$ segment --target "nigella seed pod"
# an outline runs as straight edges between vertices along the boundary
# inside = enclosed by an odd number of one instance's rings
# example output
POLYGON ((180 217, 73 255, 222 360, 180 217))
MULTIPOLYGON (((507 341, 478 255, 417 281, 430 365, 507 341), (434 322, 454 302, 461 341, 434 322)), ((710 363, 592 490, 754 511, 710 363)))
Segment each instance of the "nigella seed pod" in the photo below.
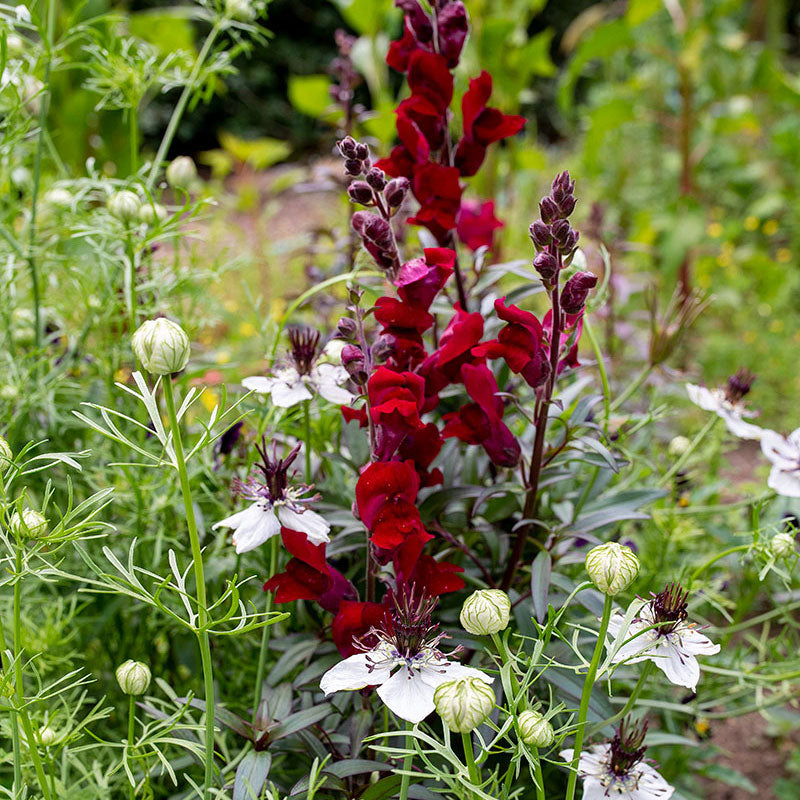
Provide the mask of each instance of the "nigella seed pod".
POLYGON ((362 205, 369 206, 374 204, 374 199, 373 190, 369 184, 364 181, 359 180, 351 183, 348 188, 348 194, 351 201, 362 205))
POLYGON ((180 372, 186 367, 190 354, 190 344, 188 336, 178 324, 166 318, 145 321, 132 336, 132 345, 134 353, 144 369, 151 374, 164 375, 180 372))
POLYGON ((170 186, 180 189, 187 190, 194 184, 198 177, 196 167, 194 162, 189 156, 179 156, 172 161, 168 166, 166 172, 166 179, 170 186))
POLYGON ((346 159, 344 165, 346 173, 354 177, 360 176, 363 170, 363 166, 361 161, 357 159, 346 159))
POLYGON ((544 251, 537 254, 533 261, 533 266, 545 281, 549 282, 553 280, 558 272, 559 267, 557 259, 550 252, 544 251))
POLYGON ((542 249, 548 246, 552 241, 552 235, 549 226, 540 220, 535 220, 529 228, 531 239, 536 247, 542 249))
POLYGON ((786 532, 782 532, 775 535, 770 542, 770 550, 776 559, 787 559, 796 553, 796 544, 795 537, 790 533, 786 532))
POLYGON ((48 531, 48 523, 46 518, 40 513, 30 508, 24 508, 20 516, 19 512, 14 512, 9 521, 9 528, 14 534, 23 538, 28 538, 33 539, 46 536, 48 531))
POLYGON ((576 314, 583 310, 589 293, 597 283, 597 278, 592 272, 577 272, 565 283, 561 296, 561 306, 564 311, 569 314, 576 314))
POLYGON ((551 724, 540 712, 532 710, 527 710, 520 713, 517 719, 517 724, 520 737, 525 744, 532 747, 543 748, 549 747, 553 743, 555 736, 554 731, 551 724))
POLYGON ((482 678, 466 677, 441 683, 434 692, 434 704, 437 712, 451 731, 461 733, 468 733, 480 725, 490 714, 495 704, 495 696, 491 687, 482 678))
POLYGON ((638 559, 630 548, 615 542, 609 542, 590 549, 585 561, 586 569, 590 577, 600 591, 610 596, 614 596, 625 589, 631 584, 638 574, 640 565, 638 559))
POLYGON ((503 630, 508 626, 510 617, 511 603, 507 594, 501 590, 495 589, 474 591, 463 604, 460 614, 460 621, 463 628, 468 632, 474 635, 490 635, 503 630))
POLYGON ((141 205, 138 197, 134 192, 127 190, 122 190, 111 196, 107 202, 107 208, 112 215, 121 221, 126 223, 131 222, 137 219, 141 205))
POLYGON ((405 177, 400 177, 389 181, 385 188, 384 195, 390 207, 395 208, 399 207, 403 202, 410 188, 410 181, 405 177))
POLYGON ((559 211, 558 207, 551 197, 545 195, 540 202, 539 206, 541 219, 545 223, 550 223, 557 219, 559 215, 559 211))
POLYGON ((352 344, 348 344, 342 349, 341 356, 342 364, 355 383, 359 385, 363 385, 367 382, 368 376, 365 369, 365 361, 364 354, 358 346, 352 344))
POLYGON ((381 169, 373 167, 366 173, 366 181, 371 187, 377 191, 383 191, 387 183, 385 173, 381 169))
POLYGON ((337 143, 338 148, 343 157, 347 159, 355 159, 356 155, 356 142, 354 138, 350 136, 346 136, 337 143))
POLYGON ((149 668, 146 664, 129 659, 117 667, 115 674, 117 681, 121 689, 126 695, 139 696, 145 693, 150 685, 151 677, 151 672, 149 668))

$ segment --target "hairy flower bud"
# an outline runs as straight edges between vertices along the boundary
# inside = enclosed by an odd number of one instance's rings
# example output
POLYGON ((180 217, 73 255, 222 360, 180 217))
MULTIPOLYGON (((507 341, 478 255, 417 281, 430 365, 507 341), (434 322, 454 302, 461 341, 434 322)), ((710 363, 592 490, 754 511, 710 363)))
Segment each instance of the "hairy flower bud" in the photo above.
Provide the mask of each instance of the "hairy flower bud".
POLYGON ((171 187, 181 189, 188 190, 197 179, 197 170, 194 162, 189 156, 179 156, 172 161, 168 166, 166 172, 166 179, 171 187))
POLYGON ((190 356, 190 344, 188 336, 178 324, 166 318, 159 318, 145 321, 132 336, 132 344, 134 353, 144 369, 152 374, 165 375, 179 372, 185 368, 190 356))
POLYGON ((668 449, 668 455, 675 457, 679 457, 685 454, 691 446, 690 440, 684 436, 676 436, 669 442, 668 449))
POLYGON ((138 197, 134 192, 127 190, 122 190, 111 196, 107 202, 107 208, 112 215, 123 222, 131 222, 137 219, 141 205, 138 197))
POLYGON ((540 214, 542 221, 547 224, 551 223, 558 218, 559 212, 558 207, 551 197, 546 196, 541 199, 539 204, 540 214))
POLYGON ((559 268, 557 259, 549 251, 542 251, 536 255, 533 261, 533 266, 545 282, 551 282, 557 275, 559 268))
POLYGON ((357 332, 357 326, 355 321, 348 317, 343 317, 338 321, 335 336, 338 338, 348 340, 354 338, 357 332))
POLYGON ((2 436, 0 436, 0 467, 3 461, 11 461, 13 458, 13 453, 6 439, 2 436))
POLYGON ((437 712, 450 730, 454 732, 465 733, 472 731, 486 719, 494 707, 495 697, 493 690, 484 680, 476 677, 467 677, 441 683, 434 692, 434 704, 437 712))
POLYGON ((341 359, 343 365, 354 382, 360 385, 364 385, 368 378, 365 368, 365 360, 364 355, 359 346, 351 344, 346 344, 342 350, 341 355, 341 359))
POLYGON ((780 532, 774 536, 770 542, 770 549, 776 559, 787 559, 796 553, 796 543, 795 538, 791 533, 785 532, 780 532))
POLYGON ((347 159, 355 159, 356 153, 356 142, 354 138, 348 135, 338 142, 337 145, 341 155, 347 159))
POLYGON ((386 176, 383 170, 373 167, 366 173, 366 181, 371 187, 377 191, 383 191, 387 184, 386 176))
POLYGON ((501 590, 495 589, 474 591, 465 601, 460 612, 460 621, 463 628, 468 632, 474 635, 490 635, 503 630, 508 626, 510 617, 511 603, 507 594, 501 590))
POLYGON ((166 219, 168 215, 167 209, 163 205, 156 203, 144 202, 140 209, 138 215, 140 221, 152 226, 166 219))
POLYGON ((524 743, 532 747, 543 748, 548 747, 553 743, 555 736, 554 731, 551 724, 540 712, 532 710, 527 710, 520 713, 517 719, 517 723, 520 737, 524 743))
POLYGON ((372 188, 367 182, 358 180, 351 183, 347 189, 349 197, 352 202, 367 206, 374 204, 374 197, 372 188))
POLYGON ((365 248, 370 254, 381 269, 388 270, 395 270, 399 268, 399 256, 390 223, 378 215, 367 212, 355 212, 352 217, 351 223, 354 229, 359 235, 365 248))
POLYGON ((146 664, 129 659, 117 667, 115 674, 118 683, 122 691, 128 695, 138 696, 144 694, 147 690, 150 684, 151 678, 151 672, 149 668, 146 664))
POLYGON ((540 220, 536 220, 531 225, 529 229, 531 238, 535 246, 540 249, 548 246, 552 241, 552 236, 550 228, 547 224, 540 220))
POLYGON ((590 272, 577 272, 565 283, 561 296, 561 306, 564 312, 571 314, 576 314, 583 310, 589 293, 593 289, 597 283, 597 276, 590 272))
POLYGON ((399 177, 389 181, 385 188, 384 195, 390 207, 395 208, 399 207, 403 202, 409 190, 410 186, 408 178, 404 177, 399 177))
POLYGON ((18 536, 30 538, 38 538, 46 535, 48 527, 47 519, 40 513, 30 508, 24 508, 20 517, 19 512, 14 512, 10 519, 9 524, 10 530, 18 536))
POLYGON ((72 195, 70 191, 62 187, 52 187, 44 196, 44 201, 52 207, 62 209, 67 209, 71 207, 72 201, 72 195))
POLYGON ((600 591, 610 596, 614 596, 629 586, 637 576, 640 565, 638 559, 630 548, 615 542, 609 542, 592 548, 586 556, 585 567, 590 577, 600 591))
POLYGON ((52 745, 57 739, 57 735, 54 729, 48 725, 42 725, 38 731, 38 739, 42 746, 47 746, 52 745))
POLYGON ((369 148, 366 144, 358 142, 357 141, 355 149, 355 158, 363 162, 368 161, 370 157, 370 153, 369 148))
POLYGON ((355 177, 361 175, 363 171, 363 166, 361 161, 357 159, 346 159, 344 163, 345 170, 347 174, 355 177))

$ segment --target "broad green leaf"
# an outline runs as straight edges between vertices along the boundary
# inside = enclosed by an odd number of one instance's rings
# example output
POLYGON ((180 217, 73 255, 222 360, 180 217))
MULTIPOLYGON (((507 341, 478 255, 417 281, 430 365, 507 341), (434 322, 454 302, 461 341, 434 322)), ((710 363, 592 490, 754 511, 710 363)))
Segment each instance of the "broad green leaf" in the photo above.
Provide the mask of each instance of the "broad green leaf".
POLYGON ((331 81, 330 77, 322 74, 312 75, 293 75, 289 77, 288 88, 288 97, 293 107, 304 114, 315 118, 323 116, 331 105, 331 98, 329 92, 331 81))
POLYGON ((270 753, 266 751, 250 751, 244 757, 237 767, 233 791, 233 800, 255 800, 261 796, 261 792, 269 774, 272 758, 270 753))

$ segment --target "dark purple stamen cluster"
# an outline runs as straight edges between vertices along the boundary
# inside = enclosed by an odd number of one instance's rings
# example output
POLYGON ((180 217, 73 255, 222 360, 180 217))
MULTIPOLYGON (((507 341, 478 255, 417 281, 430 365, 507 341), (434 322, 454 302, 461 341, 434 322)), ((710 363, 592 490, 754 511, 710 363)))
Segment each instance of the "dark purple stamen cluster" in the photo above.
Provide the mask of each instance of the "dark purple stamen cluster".
POLYGON ((725 399, 732 404, 739 404, 749 392, 757 376, 746 369, 740 368, 735 374, 728 379, 725 394, 725 399))
POLYGON ((297 444, 284 459, 278 459, 277 454, 277 444, 273 442, 273 451, 271 457, 267 449, 265 436, 260 446, 256 444, 256 449, 261 457, 262 461, 254 466, 264 475, 262 481, 251 476, 246 482, 234 478, 234 490, 241 495, 250 499, 263 498, 272 504, 286 499, 286 491, 289 484, 289 469, 299 453, 301 445, 297 444))
POLYGON ((688 613, 687 606, 688 590, 684 591, 681 585, 677 583, 669 583, 662 592, 654 596, 650 602, 657 633, 663 636, 673 632, 681 623, 687 619, 688 613))
POLYGON ((627 776, 636 765, 642 761, 647 748, 643 745, 648 725, 646 720, 640 724, 633 723, 629 718, 625 718, 621 722, 619 727, 610 744, 610 751, 609 770, 616 778, 621 779, 627 776))
POLYGON ((306 326, 296 326, 289 329, 288 333, 291 349, 291 357, 299 375, 309 375, 318 355, 319 349, 320 332, 306 326))

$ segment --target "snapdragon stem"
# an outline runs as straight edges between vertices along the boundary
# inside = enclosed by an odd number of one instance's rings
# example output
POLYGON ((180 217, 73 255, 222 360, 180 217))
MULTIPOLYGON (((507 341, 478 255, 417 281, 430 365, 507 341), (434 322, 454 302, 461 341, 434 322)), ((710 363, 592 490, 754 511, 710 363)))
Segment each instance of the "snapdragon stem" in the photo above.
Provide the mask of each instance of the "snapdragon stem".
MULTIPOLYGON (((129 754, 133 750, 135 735, 135 695, 129 695, 128 718, 128 731, 127 742, 129 754)), ((130 800, 134 800, 135 796, 135 784, 129 784, 129 796, 130 800)))
POLYGON ((191 547, 197 595, 197 624, 194 629, 198 640, 201 657, 204 685, 205 713, 205 769, 203 798, 207 800, 211 797, 211 789, 214 767, 214 686, 208 627, 208 615, 202 551, 199 536, 182 442, 179 421, 177 417, 172 380, 170 376, 164 376, 163 383, 167 410, 173 442, 191 547))
MULTIPOLYGON (((412 737, 407 734, 405 738, 405 745, 406 749, 411 751, 404 757, 403 764, 403 769, 404 773, 402 776, 400 789, 399 800, 408 800, 408 796, 413 758, 413 752, 412 737)), ((406 731, 410 731, 413 727, 411 723, 406 722, 406 731)))
MULTIPOLYGON (((271 625, 267 624, 262 627, 262 636, 254 690, 253 709, 253 724, 255 724, 258 709, 261 699, 267 652, 269 648, 271 625)), ((268 580, 275 575, 277 569, 279 536, 273 536, 269 541, 270 553, 269 557, 268 580)), ((269 614, 272 610, 274 592, 266 592, 265 613, 269 614)))
POLYGON ((668 484, 672 479, 684 467, 688 460, 707 435, 716 425, 720 418, 713 414, 708 421, 698 433, 691 442, 688 448, 661 479, 662 484, 668 484))
POLYGON ((310 485, 312 481, 311 452, 311 431, 310 408, 310 400, 305 400, 303 403, 304 429, 305 449, 305 463, 306 483, 310 485))
POLYGON ((480 782, 480 773, 475 761, 471 735, 471 732, 461 732, 464 754, 469 774, 470 781, 474 786, 478 786, 480 782))
POLYGON ((579 760, 584 741, 586 721, 591 694, 605 642, 612 609, 613 601, 611 596, 606 594, 599 632, 592 659, 589 665, 584 681, 576 727, 573 757, 570 769, 565 800, 574 800, 578 774, 579 760))

